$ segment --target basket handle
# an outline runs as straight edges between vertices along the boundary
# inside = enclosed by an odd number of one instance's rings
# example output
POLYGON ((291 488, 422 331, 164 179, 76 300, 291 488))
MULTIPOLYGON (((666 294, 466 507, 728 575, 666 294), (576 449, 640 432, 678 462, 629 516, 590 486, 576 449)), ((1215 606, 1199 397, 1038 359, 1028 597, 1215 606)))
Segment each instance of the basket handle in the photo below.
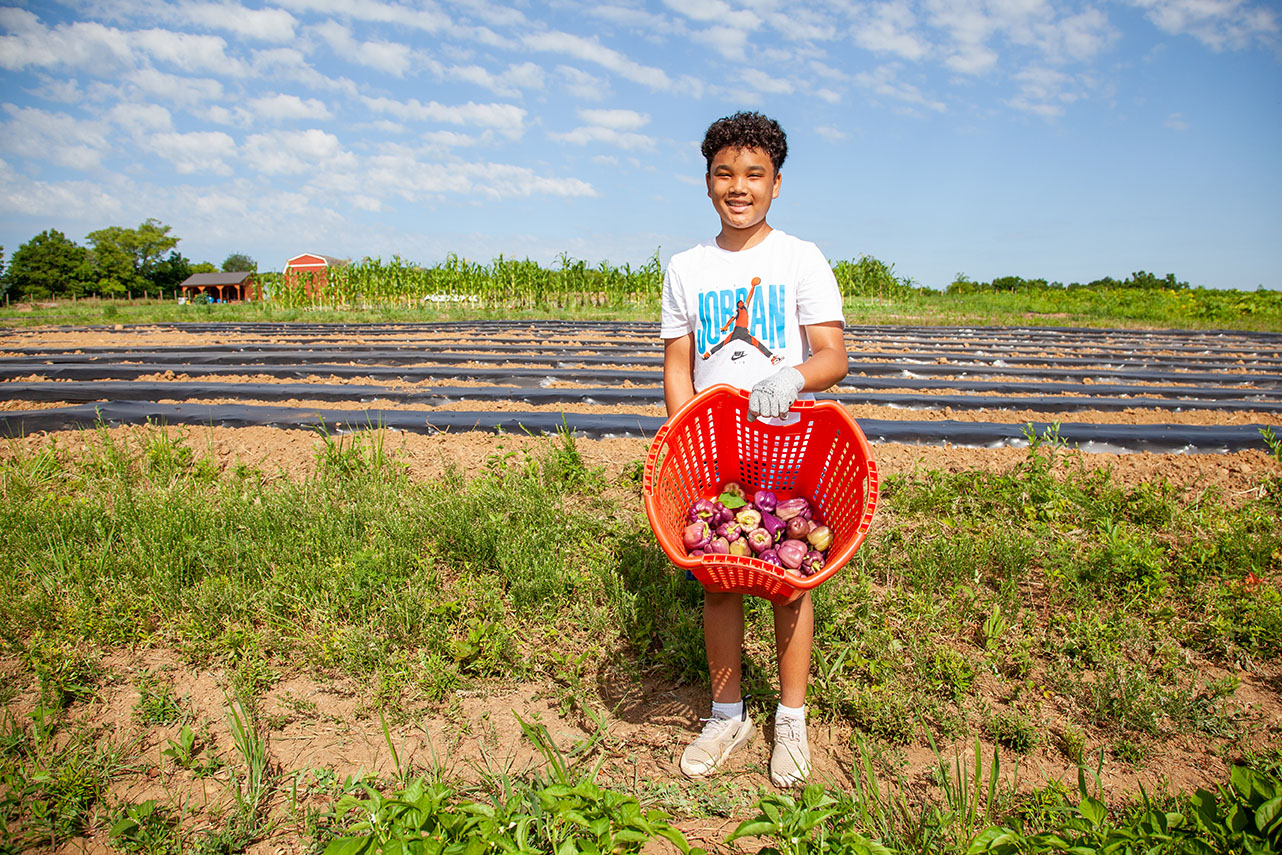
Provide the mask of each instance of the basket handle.
MULTIPOLYGON (((800 413, 817 405, 817 401, 808 399, 804 400, 797 398, 789 409, 787 413, 800 413)), ((729 387, 744 401, 744 406, 746 407, 751 394, 750 390, 741 389, 733 387, 729 387)), ((782 422, 787 420, 787 414, 779 418, 782 422)))
POLYGON ((861 535, 866 533, 870 527, 878 501, 879 493, 879 479, 877 466, 874 460, 870 457, 867 462, 868 500, 861 520, 858 527, 858 531, 861 535))

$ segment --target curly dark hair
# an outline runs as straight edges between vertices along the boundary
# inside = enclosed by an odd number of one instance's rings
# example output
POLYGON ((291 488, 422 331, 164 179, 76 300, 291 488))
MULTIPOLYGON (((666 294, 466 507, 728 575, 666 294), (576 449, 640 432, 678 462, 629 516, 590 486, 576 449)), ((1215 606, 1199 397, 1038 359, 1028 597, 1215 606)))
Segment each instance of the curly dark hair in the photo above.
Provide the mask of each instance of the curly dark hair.
POLYGON ((778 122, 757 112, 742 111, 718 120, 708 128, 700 150, 707 161, 708 170, 717 153, 726 148, 756 148, 762 150, 770 157, 775 173, 779 172, 787 153, 787 142, 785 133, 778 122))

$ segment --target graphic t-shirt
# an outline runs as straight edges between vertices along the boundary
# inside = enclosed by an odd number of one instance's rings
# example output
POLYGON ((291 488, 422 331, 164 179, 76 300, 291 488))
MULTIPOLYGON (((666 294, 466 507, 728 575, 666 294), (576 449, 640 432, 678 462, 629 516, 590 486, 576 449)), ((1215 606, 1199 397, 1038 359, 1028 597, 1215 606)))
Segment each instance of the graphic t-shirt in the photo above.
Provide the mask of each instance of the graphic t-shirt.
POLYGON ((745 390, 785 366, 799 366, 810 354, 802 327, 810 324, 843 320, 840 291, 828 262, 816 245, 774 229, 758 245, 738 252, 722 250, 713 239, 673 256, 668 265, 662 292, 661 337, 668 340, 694 332, 694 388, 697 393, 712 385, 724 382, 745 390))

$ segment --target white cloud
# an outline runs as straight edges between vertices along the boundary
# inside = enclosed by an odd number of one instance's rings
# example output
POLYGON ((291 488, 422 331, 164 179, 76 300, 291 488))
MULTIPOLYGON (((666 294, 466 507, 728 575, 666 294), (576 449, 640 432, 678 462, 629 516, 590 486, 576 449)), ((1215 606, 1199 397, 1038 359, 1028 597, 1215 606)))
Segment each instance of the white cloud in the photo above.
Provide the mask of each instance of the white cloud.
POLYGON ((142 146, 174 164, 175 169, 179 174, 206 173, 218 175, 230 175, 232 171, 226 160, 235 156, 236 144, 230 136, 221 132, 194 132, 190 133, 159 133, 145 139, 142 146))
POLYGON ((543 176, 526 167, 499 163, 465 164, 463 172, 484 181, 476 188, 486 195, 496 199, 511 196, 546 195, 568 197, 589 197, 597 195, 594 187, 589 183, 576 178, 559 178, 543 176))
POLYGON ((711 23, 743 30, 752 30, 760 25, 761 19, 749 9, 735 9, 723 0, 700 0, 700 2, 688 2, 688 0, 664 0, 664 4, 673 10, 693 20, 703 23, 711 23))
POLYGON ((32 67, 43 68, 66 67, 87 69, 101 74, 134 65, 134 56, 127 33, 93 22, 77 22, 49 29, 38 23, 30 13, 19 15, 9 13, 8 18, 18 23, 18 32, 0 38, 0 67, 14 71, 32 67))
POLYGON ((870 8, 870 18, 855 23, 855 43, 864 49, 879 53, 883 52, 897 55, 905 59, 916 61, 925 57, 929 51, 929 45, 915 31, 917 21, 913 10, 905 0, 891 0, 891 2, 878 3, 870 8))
POLYGON ((1183 114, 1178 113, 1171 113, 1167 118, 1164 124, 1167 129, 1178 131, 1183 131, 1187 130, 1189 126, 1183 114))
POLYGON ((1215 50, 1241 50, 1253 44, 1275 44, 1281 28, 1278 9, 1267 5, 1257 5, 1241 0, 1129 0, 1132 4, 1145 10, 1148 18, 1161 30, 1172 35, 1189 35, 1215 50))
POLYGON ((475 136, 451 131, 433 131, 422 134, 421 138, 430 145, 444 149, 470 147, 489 140, 479 139, 475 136))
POLYGON ((523 40, 527 47, 534 50, 567 54, 576 58, 597 64, 627 79, 655 90, 668 90, 673 88, 672 79, 661 69, 639 64, 618 51, 603 45, 599 41, 562 32, 551 31, 527 35, 523 40))
POLYGON ((1116 41, 1119 35, 1101 10, 1089 7, 1078 14, 1065 18, 1048 28, 1044 39, 1048 53, 1052 56, 1061 55, 1071 60, 1082 61, 1090 60, 1116 41))
POLYGON ((796 88, 792 81, 784 77, 774 75, 757 68, 751 68, 740 71, 739 78, 749 92, 757 92, 773 94, 792 94, 796 88))
POLYGON ((411 50, 407 45, 384 41, 373 41, 359 42, 354 39, 348 27, 336 21, 330 20, 317 25, 310 29, 326 41, 337 55, 351 62, 378 70, 400 78, 409 70, 411 63, 411 50))
POLYGON ((922 107, 935 112, 946 112, 946 106, 943 102, 927 97, 916 86, 897 80, 898 66, 892 64, 881 66, 871 71, 858 73, 854 78, 857 85, 867 89, 882 97, 914 107, 922 107))
POLYGON ((301 119, 322 120, 332 118, 333 114, 324 103, 316 99, 303 99, 293 94, 277 94, 250 99, 247 106, 252 113, 263 118, 280 120, 301 119))
POLYGON ((195 78, 179 76, 147 68, 137 70, 126 75, 125 80, 128 86, 139 93, 175 104, 195 109, 206 109, 213 102, 223 100, 223 88, 219 81, 207 78, 195 78))
POLYGON ((74 181, 52 182, 39 181, 15 172, 6 162, 0 160, 0 208, 10 213, 59 222, 75 221, 101 223, 118 218, 123 209, 119 197, 106 191, 102 181, 74 181))
POLYGON ((134 130, 163 131, 172 129, 172 118, 169 110, 160 105, 128 102, 123 102, 114 106, 108 113, 110 119, 123 128, 134 130))
POLYGON ((444 13, 432 8, 418 9, 395 3, 373 2, 369 0, 276 0, 278 5, 301 12, 313 12, 321 15, 369 22, 391 24, 432 33, 451 27, 451 21, 444 13))
POLYGON ((692 31, 691 35, 695 40, 708 45, 724 58, 735 60, 743 60, 747 54, 749 31, 731 26, 713 26, 705 29, 692 31))
POLYGON ((767 24, 772 33, 776 33, 789 41, 806 42, 821 42, 835 39, 841 31, 836 22, 819 10, 796 6, 791 6, 783 11, 767 12, 766 17, 767 24))
POLYGON ((1081 96, 1076 90, 1076 82, 1071 76, 1059 70, 1042 67, 1032 67, 1017 73, 1014 78, 1019 84, 1019 94, 1005 102, 1013 108, 1049 119, 1063 115, 1065 106, 1078 100, 1081 96))
POLYGON ((255 171, 267 174, 298 174, 317 170, 350 169, 356 165, 356 157, 345 150, 337 136, 317 129, 297 131, 273 131, 268 133, 252 135, 246 139, 243 149, 243 157, 255 171))
POLYGON ((637 130, 649 124, 651 120, 650 115, 627 109, 581 109, 577 111, 580 118, 589 124, 624 131, 632 131, 637 130))
POLYGON ((581 126, 568 132, 547 134, 549 138, 557 141, 580 145, 596 142, 627 150, 652 149, 656 142, 648 136, 631 132, 620 131, 612 128, 597 126, 581 126))
POLYGON ((606 79, 589 74, 579 69, 559 64, 555 70, 562 81, 561 85, 570 95, 583 100, 602 100, 612 94, 610 84, 606 79))
POLYGON ((819 126, 815 128, 815 133, 825 140, 835 143, 848 139, 848 134, 832 126, 819 126))
POLYGON ((471 102, 461 105, 444 105, 434 101, 422 103, 415 99, 403 102, 381 97, 364 97, 363 100, 369 108, 377 112, 389 114, 405 121, 428 121, 458 125, 472 125, 491 128, 513 139, 520 137, 524 130, 525 110, 514 105, 497 103, 481 104, 471 102))
POLYGON ((143 51, 155 59, 175 66, 186 71, 207 72, 239 76, 245 74, 248 69, 241 60, 228 57, 226 53, 226 42, 219 36, 178 33, 161 29, 150 29, 130 34, 131 40, 143 51))
POLYGON ((345 78, 330 78, 317 71, 309 64, 301 51, 294 48, 274 48, 254 52, 251 62, 255 75, 276 80, 286 79, 298 82, 313 88, 340 91, 352 97, 357 96, 357 88, 353 82, 345 78))
POLYGON ((510 65, 505 71, 496 74, 478 65, 444 67, 440 71, 442 76, 455 80, 471 83, 491 91, 500 96, 513 97, 519 96, 522 89, 542 89, 545 84, 545 73, 541 67, 531 62, 510 65))
POLYGON ((370 158, 365 178, 366 192, 400 197, 409 201, 419 201, 425 197, 450 194, 497 199, 543 195, 571 197, 595 196, 596 192, 592 185, 579 179, 543 176, 524 166, 492 162, 472 163, 451 161, 442 163, 426 161, 411 151, 396 151, 370 158))
POLYGON ((31 107, 23 107, 6 103, 3 108, 10 118, 0 125, 0 149, 32 160, 48 162, 73 169, 88 170, 98 167, 109 145, 104 123, 76 118, 65 113, 53 113, 31 107))
POLYGON ((236 3, 193 2, 180 4, 175 10, 181 19, 211 29, 227 30, 241 38, 272 42, 283 42, 295 38, 296 20, 288 11, 275 8, 251 9, 236 3))

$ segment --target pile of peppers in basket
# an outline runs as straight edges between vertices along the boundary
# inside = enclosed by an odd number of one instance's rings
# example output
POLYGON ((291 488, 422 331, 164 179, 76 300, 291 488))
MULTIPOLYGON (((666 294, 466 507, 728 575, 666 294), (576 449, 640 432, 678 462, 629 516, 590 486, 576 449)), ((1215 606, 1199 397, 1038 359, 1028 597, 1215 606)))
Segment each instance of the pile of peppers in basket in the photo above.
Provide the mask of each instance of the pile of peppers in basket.
POLYGON ((809 503, 803 496, 781 500, 770 490, 757 490, 750 497, 738 482, 726 482, 718 499, 699 499, 688 510, 683 542, 691 558, 709 554, 731 554, 754 557, 771 564, 795 571, 803 576, 811 576, 823 567, 832 538, 830 529, 815 519, 809 503))

